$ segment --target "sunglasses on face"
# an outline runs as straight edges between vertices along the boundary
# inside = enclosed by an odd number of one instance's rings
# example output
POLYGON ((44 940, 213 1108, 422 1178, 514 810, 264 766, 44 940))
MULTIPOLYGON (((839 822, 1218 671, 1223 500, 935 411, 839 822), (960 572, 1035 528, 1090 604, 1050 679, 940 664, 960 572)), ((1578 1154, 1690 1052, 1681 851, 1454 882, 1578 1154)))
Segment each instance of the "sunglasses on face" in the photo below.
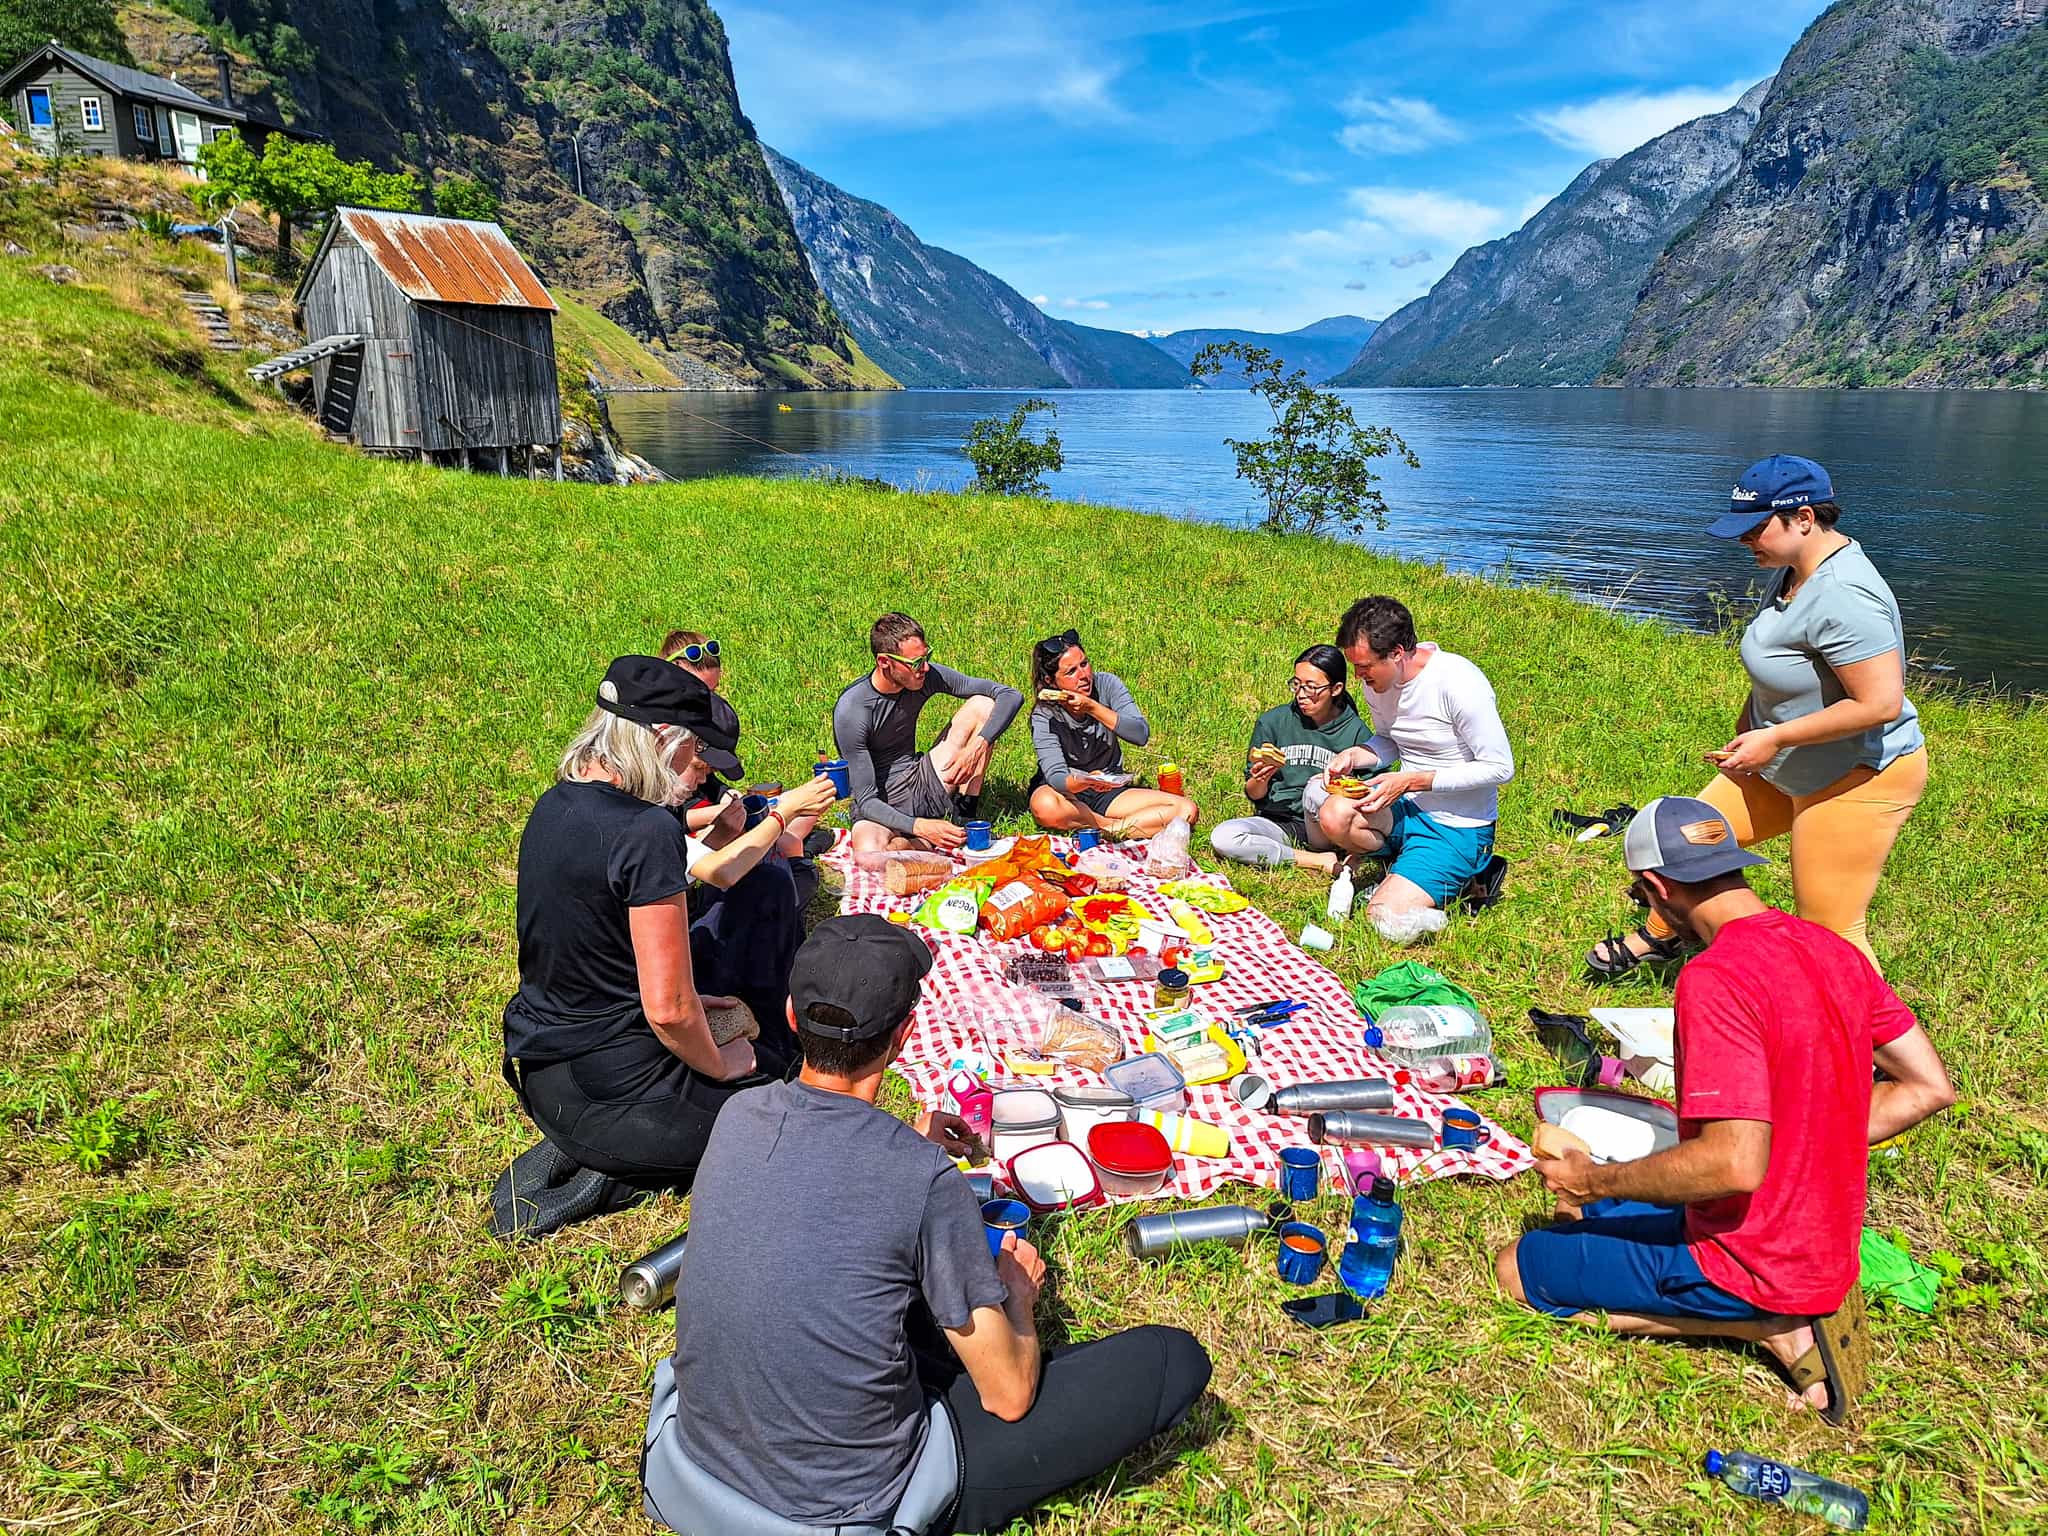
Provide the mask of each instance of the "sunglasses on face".
POLYGON ((923 671, 931 665, 932 655, 928 652, 924 656, 913 659, 894 653, 883 653, 883 659, 890 660, 919 672, 923 671))
POLYGON ((720 644, 715 640, 708 640, 701 644, 686 644, 679 653, 685 661, 694 664, 705 661, 717 662, 721 654, 720 644))
POLYGON ((1038 651, 1050 657, 1056 658, 1064 653, 1068 648, 1082 648, 1082 642, 1077 630, 1070 628, 1063 632, 1039 641, 1037 647, 1038 651))

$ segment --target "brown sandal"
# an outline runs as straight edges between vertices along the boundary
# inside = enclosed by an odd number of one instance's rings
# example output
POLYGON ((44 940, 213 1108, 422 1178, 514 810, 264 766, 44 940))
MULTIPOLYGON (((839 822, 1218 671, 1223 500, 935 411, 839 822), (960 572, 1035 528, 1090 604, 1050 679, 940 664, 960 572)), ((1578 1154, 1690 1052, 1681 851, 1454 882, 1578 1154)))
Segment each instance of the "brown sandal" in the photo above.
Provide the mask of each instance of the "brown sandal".
POLYGON ((1812 1319, 1816 1343, 1790 1366, 1788 1373, 1795 1391, 1803 1393, 1816 1383, 1826 1383, 1829 1403, 1819 1411, 1829 1425, 1843 1426, 1852 1407, 1867 1386, 1870 1348, 1866 1311, 1859 1287, 1853 1283, 1841 1306, 1832 1314, 1812 1319))

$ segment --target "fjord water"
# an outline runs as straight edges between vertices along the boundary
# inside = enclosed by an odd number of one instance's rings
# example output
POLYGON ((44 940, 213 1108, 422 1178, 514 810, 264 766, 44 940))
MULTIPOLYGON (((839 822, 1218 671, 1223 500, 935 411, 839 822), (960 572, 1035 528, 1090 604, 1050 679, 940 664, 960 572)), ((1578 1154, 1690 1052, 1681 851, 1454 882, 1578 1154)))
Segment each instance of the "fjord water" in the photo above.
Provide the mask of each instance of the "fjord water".
MULTIPOLYGON (((1920 665, 2025 691, 2048 690, 2048 396, 2016 392, 1756 390, 1343 390, 1360 422, 1394 426, 1422 460, 1420 471, 1383 459, 1390 526, 1367 541, 1393 554, 1521 580, 1553 580, 1586 597, 1696 627, 1713 623, 1718 599, 1741 602, 1760 576, 1744 549, 1702 535, 1742 467, 1769 452, 1804 453, 1829 467, 1846 510, 1844 529, 1862 541, 1900 598, 1910 653, 1920 665)), ((959 446, 972 419, 1009 410, 1025 395, 1006 391, 911 391, 862 394, 657 394, 615 396, 610 414, 627 446, 673 476, 804 474, 827 466, 909 487, 957 489, 972 473, 959 446)), ((1256 498, 1236 477, 1224 438, 1260 436, 1271 420, 1260 400, 1236 391, 1062 391, 1055 397, 1067 468, 1049 482, 1055 496, 1234 524, 1257 516, 1256 498)))

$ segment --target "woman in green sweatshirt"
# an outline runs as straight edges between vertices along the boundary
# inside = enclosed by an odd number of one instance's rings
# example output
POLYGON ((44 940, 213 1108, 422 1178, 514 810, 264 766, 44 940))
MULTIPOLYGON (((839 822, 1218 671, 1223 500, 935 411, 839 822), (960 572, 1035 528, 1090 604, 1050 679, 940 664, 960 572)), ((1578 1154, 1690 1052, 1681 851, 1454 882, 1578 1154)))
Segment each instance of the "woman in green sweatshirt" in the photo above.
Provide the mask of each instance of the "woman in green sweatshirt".
POLYGON ((1303 804, 1306 791, 1319 801, 1324 768, 1337 753, 1372 740, 1372 723, 1361 718, 1346 684, 1348 666, 1336 647, 1327 644, 1308 647, 1296 658, 1291 683, 1293 702, 1268 709, 1253 726, 1248 747, 1245 792, 1255 814, 1219 823, 1211 833, 1211 846, 1222 858, 1276 867, 1290 864, 1334 875, 1339 856, 1303 804), (1278 748, 1280 762, 1261 754, 1260 748, 1278 748))

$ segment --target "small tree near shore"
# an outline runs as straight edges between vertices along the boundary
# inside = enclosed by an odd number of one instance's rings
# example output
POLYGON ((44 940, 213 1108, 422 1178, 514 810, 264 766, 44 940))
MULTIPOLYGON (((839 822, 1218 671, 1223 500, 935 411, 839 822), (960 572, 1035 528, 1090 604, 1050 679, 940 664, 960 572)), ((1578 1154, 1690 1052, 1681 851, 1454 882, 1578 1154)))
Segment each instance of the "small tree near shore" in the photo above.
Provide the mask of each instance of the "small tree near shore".
POLYGON ((1040 410, 1056 416, 1058 407, 1043 398, 1033 397, 1020 404, 1007 418, 991 416, 972 422, 964 446, 976 469, 976 478, 967 489, 995 495, 1047 495, 1042 475, 1063 468, 1061 443, 1057 432, 1048 428, 1042 441, 1027 436, 1028 417, 1040 410))
POLYGON ((1225 440, 1236 460, 1238 477, 1252 483, 1267 503, 1261 526, 1269 531, 1313 534, 1386 528, 1388 510, 1370 462, 1394 452, 1411 468, 1419 468, 1419 460, 1392 428, 1360 425, 1341 398, 1312 388, 1303 370, 1288 371, 1284 362, 1267 349, 1235 341, 1205 345, 1194 356, 1189 369, 1198 378, 1219 373, 1232 361, 1248 379, 1250 391, 1267 402, 1275 421, 1264 440, 1225 440))

